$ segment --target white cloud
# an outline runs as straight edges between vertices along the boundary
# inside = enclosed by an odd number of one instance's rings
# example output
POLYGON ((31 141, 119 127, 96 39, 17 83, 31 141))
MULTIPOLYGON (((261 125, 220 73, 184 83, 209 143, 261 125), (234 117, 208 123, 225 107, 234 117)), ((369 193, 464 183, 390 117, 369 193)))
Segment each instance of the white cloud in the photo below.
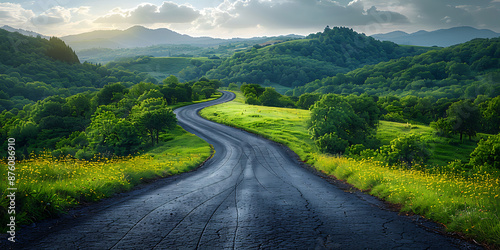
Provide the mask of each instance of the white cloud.
POLYGON ((164 2, 160 7, 152 4, 142 4, 131 10, 124 10, 117 8, 112 11, 107 15, 99 18, 95 20, 95 23, 106 23, 117 24, 121 23, 138 24, 172 23, 187 23, 193 21, 200 16, 199 11, 188 5, 181 5, 171 2, 164 2))
POLYGON ((34 12, 31 10, 27 10, 23 8, 20 4, 8 3, 0 3, 0 24, 7 25, 15 27, 24 28, 28 27, 29 20, 35 16, 34 12))
POLYGON ((55 24, 68 23, 71 19, 72 15, 72 11, 71 9, 67 9, 60 6, 55 6, 44 12, 36 17, 32 18, 31 21, 32 21, 34 25, 50 25, 55 24))
POLYGON ((340 26, 365 25, 373 22, 390 23, 404 23, 409 22, 405 16, 395 12, 389 11, 380 11, 373 7, 366 10, 364 4, 359 0, 352 1, 346 6, 340 5, 338 2, 330 0, 293 0, 271 1, 249 0, 239 0, 231 2, 227 0, 216 8, 203 12, 205 16, 200 20, 199 25, 206 25, 210 22, 211 28, 247 28, 260 26, 273 29, 284 28, 321 28, 327 25, 340 26), (206 21, 212 19, 211 22, 206 21))

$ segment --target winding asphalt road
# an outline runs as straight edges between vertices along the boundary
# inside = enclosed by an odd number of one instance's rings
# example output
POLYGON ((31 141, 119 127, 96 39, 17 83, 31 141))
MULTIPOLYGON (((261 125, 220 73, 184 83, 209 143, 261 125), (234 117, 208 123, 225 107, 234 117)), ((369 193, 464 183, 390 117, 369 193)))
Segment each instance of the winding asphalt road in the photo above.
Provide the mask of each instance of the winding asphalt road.
POLYGON ((220 99, 180 108, 175 111, 181 126, 214 145, 216 153, 204 166, 193 172, 159 180, 142 188, 75 211, 58 220, 40 223, 34 227, 25 228, 18 238, 20 242, 10 246, 15 248, 36 249, 253 249, 436 249, 476 248, 470 244, 425 229, 411 217, 401 216, 394 212, 381 208, 381 203, 367 195, 346 192, 301 166, 288 150, 277 144, 242 131, 202 119, 196 113, 204 107, 232 100, 235 95, 226 91, 220 99))

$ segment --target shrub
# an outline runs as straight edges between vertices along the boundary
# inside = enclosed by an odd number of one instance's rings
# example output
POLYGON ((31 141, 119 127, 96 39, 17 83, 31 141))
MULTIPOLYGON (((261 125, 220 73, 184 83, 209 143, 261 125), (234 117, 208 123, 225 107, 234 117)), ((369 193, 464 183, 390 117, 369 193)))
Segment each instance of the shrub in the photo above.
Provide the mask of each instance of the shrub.
POLYGON ((496 134, 498 135, 490 136, 487 140, 481 139, 476 148, 471 154, 470 163, 474 166, 480 166, 487 165, 495 168, 500 169, 500 134, 496 134))
POLYGON ((420 135, 412 134, 399 137, 391 141, 389 145, 384 146, 380 148, 380 153, 385 159, 390 164, 401 164, 405 165, 410 166, 414 164, 423 164, 430 158, 431 154, 429 150, 427 144, 420 135))
POLYGON ((329 133, 322 136, 315 140, 316 145, 317 145, 321 152, 327 153, 336 154, 344 153, 345 150, 348 145, 348 141, 345 140, 337 136, 337 135, 334 131, 333 133, 329 133))

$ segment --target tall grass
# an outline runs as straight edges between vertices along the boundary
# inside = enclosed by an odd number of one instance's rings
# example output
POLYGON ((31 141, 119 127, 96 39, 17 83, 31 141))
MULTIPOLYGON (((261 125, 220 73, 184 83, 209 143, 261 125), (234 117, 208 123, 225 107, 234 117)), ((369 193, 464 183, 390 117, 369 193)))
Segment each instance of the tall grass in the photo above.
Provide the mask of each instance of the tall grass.
POLYGON ((392 167, 382 162, 370 160, 357 160, 341 157, 336 157, 318 153, 307 132, 307 120, 310 114, 308 110, 265 107, 244 104, 244 100, 241 94, 237 92, 237 97, 234 101, 202 110, 201 115, 212 120, 244 129, 289 146, 305 161, 327 174, 348 182, 358 188, 395 204, 400 204, 402 212, 412 212, 444 224, 448 230, 460 233, 477 241, 485 242, 495 247, 500 246, 500 171, 479 169, 473 174, 448 171, 444 168, 434 166, 447 164, 447 160, 466 159, 475 147, 476 142, 467 142, 450 146, 446 140, 435 138, 432 134, 432 129, 426 126, 381 121, 377 131, 377 137, 383 142, 387 143, 403 134, 412 133, 421 134, 431 139, 431 148, 435 155, 431 166, 419 166, 412 169, 392 167))
POLYGON ((430 171, 411 169, 390 167, 381 162, 366 160, 357 161, 352 159, 322 155, 318 155, 315 167, 328 175, 332 175, 374 195, 393 203, 402 205, 401 211, 415 213, 445 224, 448 230, 460 232, 471 238, 500 246, 500 173, 490 171, 478 172, 471 177, 467 178, 460 174, 455 174, 443 171, 430 171))
MULTIPOLYGON (((179 127, 173 131, 172 139, 163 143, 140 156, 117 157, 110 159, 96 159, 92 161, 85 161, 67 157, 62 159, 53 158, 49 152, 34 157, 28 160, 16 162, 16 215, 17 225, 26 224, 38 220, 56 215, 71 207, 83 203, 96 201, 105 197, 109 197, 115 193, 129 190, 136 185, 149 179, 168 176, 191 170, 198 166, 210 156, 211 152, 210 145, 194 135, 187 133, 179 127)), ((0 201, 1 227, 5 227, 7 223, 7 182, 3 180, 0 184, 2 197, 0 201)), ((3 164, 0 167, 0 178, 6 180, 7 166, 3 164)))

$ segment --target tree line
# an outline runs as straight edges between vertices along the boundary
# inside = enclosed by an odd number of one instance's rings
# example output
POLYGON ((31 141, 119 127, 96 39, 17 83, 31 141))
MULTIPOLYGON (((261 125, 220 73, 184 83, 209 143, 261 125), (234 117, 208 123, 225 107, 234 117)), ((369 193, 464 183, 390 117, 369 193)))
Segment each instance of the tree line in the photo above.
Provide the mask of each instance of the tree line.
POLYGON ((107 84, 97 92, 87 92, 65 97, 55 95, 24 106, 22 110, 14 109, 9 111, 5 110, 0 113, 0 134, 4 143, 10 138, 16 138, 16 143, 19 148, 18 152, 26 157, 33 153, 39 153, 44 150, 50 150, 54 156, 70 156, 82 159, 90 159, 97 155, 108 157, 115 155, 123 156, 135 153, 142 149, 153 146, 161 141, 161 134, 176 126, 176 117, 168 105, 199 100, 211 97, 220 85, 219 81, 202 78, 197 81, 180 83, 176 77, 170 76, 160 84, 142 82, 129 87, 125 84, 120 82, 107 84))
POLYGON ((312 81, 341 73, 345 73, 365 65, 402 57, 420 54, 428 50, 428 48, 405 47, 399 46, 391 42, 381 42, 363 34, 359 34, 348 28, 337 27, 331 28, 327 27, 323 32, 309 35, 306 39, 295 40, 261 48, 253 47, 247 51, 237 52, 214 69, 209 70, 205 75, 210 78, 219 79, 225 84, 246 82, 260 84, 267 84, 274 83, 289 87, 301 86, 312 81))
POLYGON ((22 109, 24 105, 38 101, 50 96, 57 95, 66 97, 88 91, 97 91, 105 85, 115 82, 122 82, 129 87, 142 81, 149 82, 158 82, 146 73, 134 72, 114 67, 106 67, 99 64, 81 63, 72 49, 61 40, 53 37, 48 40, 38 37, 37 38, 25 36, 0 29, 0 51, 2 55, 0 59, 0 110, 22 109))
POLYGON ((432 50, 423 54, 411 57, 405 57, 362 67, 346 74, 340 73, 330 77, 313 81, 286 93, 288 95, 300 96, 304 93, 333 93, 347 95, 364 93, 381 96, 392 95, 403 96, 408 95, 423 96, 432 96, 436 98, 474 98, 479 95, 494 97, 500 94, 500 37, 491 39, 475 39, 469 42, 438 50, 432 50))

